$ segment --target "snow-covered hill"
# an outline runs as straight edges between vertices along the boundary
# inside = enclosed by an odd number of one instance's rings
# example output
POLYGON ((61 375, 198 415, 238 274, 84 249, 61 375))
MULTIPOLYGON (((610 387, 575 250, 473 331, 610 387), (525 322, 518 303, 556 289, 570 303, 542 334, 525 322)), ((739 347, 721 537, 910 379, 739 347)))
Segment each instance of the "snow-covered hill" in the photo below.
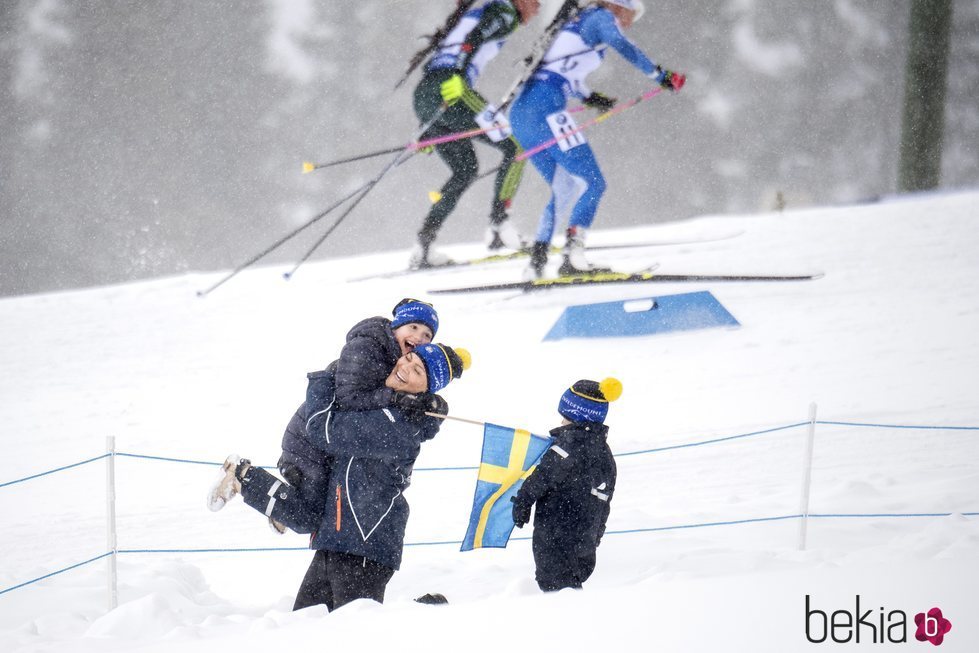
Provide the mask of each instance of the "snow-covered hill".
MULTIPOLYGON (((979 646, 979 520, 979 431, 818 424, 809 510, 824 517, 809 520, 807 550, 798 551, 799 519, 755 520, 799 514, 806 427, 795 427, 709 444, 619 457, 619 485, 596 572, 583 591, 543 595, 535 587, 529 541, 515 539, 507 549, 459 553, 475 483, 474 472, 422 469, 477 464, 482 432, 455 421, 423 449, 408 497, 412 507, 404 565, 391 582, 384 606, 358 602, 329 615, 324 610, 288 611, 310 555, 300 535, 275 536, 259 516, 239 502, 213 515, 202 501, 215 467, 134 456, 216 462, 232 451, 274 465, 281 430, 304 394, 305 373, 334 359, 348 327, 363 317, 386 313, 402 296, 428 297, 427 290, 520 277, 519 263, 356 282, 345 280, 405 264, 405 252, 310 264, 286 284, 278 267, 249 270, 202 300, 195 295, 221 275, 188 275, 142 283, 0 300, 0 484, 99 456, 109 435, 117 440, 117 482, 119 608, 107 614, 104 559, 0 594, 0 651, 340 650, 516 650, 801 651, 820 646, 806 641, 805 601, 822 612, 866 610, 907 613, 909 646, 915 647, 913 614, 939 606, 954 625, 941 650, 974 652, 979 646), (431 590, 447 594, 452 605, 426 608, 410 600, 431 590), (292 551, 227 551, 294 547, 292 551), (947 517, 897 515, 947 512, 947 517)), ((663 273, 826 273, 812 282, 659 284, 434 298, 443 322, 437 340, 472 350, 474 367, 445 393, 454 415, 543 431, 557 425, 556 403, 565 386, 580 378, 619 377, 626 391, 610 410, 611 448, 623 454, 746 434, 807 421, 811 401, 823 422, 979 427, 979 375, 979 192, 889 200, 878 204, 737 217, 707 217, 685 223, 594 234, 594 242, 687 241, 593 256, 625 269, 659 261, 663 273), (738 319, 742 327, 643 337, 541 341, 565 306, 707 289, 738 319)), ((0 591, 106 553, 105 465, 101 460, 0 488, 4 528, 0 537, 0 591)), ((819 638, 820 616, 813 612, 809 635, 819 638)), ((451 250, 460 256, 481 251, 474 245, 451 250)))

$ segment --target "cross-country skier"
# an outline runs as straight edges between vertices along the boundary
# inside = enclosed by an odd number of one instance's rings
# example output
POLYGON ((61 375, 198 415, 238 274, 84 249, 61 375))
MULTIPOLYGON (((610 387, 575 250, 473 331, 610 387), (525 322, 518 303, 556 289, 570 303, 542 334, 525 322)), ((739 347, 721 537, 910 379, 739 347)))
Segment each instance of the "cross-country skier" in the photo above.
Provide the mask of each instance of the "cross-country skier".
POLYGON ((553 443, 513 499, 512 515, 516 527, 523 527, 530 519, 531 507, 536 504, 532 547, 536 568, 536 579, 543 592, 568 588, 581 588, 596 566, 596 552, 605 530, 617 476, 615 461, 607 443, 608 427, 604 425, 609 403, 621 396, 622 384, 612 377, 599 382, 581 379, 563 393, 557 409, 563 419, 561 426, 550 431, 553 443))
MULTIPOLYGON (((614 106, 615 100, 588 88, 584 78, 600 66, 609 46, 649 77, 665 88, 677 91, 682 87, 685 77, 656 65, 622 33, 642 15, 643 6, 639 0, 601 0, 587 7, 567 22, 535 73, 512 106, 510 117, 514 134, 525 149, 530 149, 574 128, 574 122, 564 110, 568 99, 574 97, 591 107, 606 111, 614 106)), ((543 274, 554 229, 556 212, 574 202, 567 229, 560 275, 571 275, 595 270, 584 258, 585 233, 591 226, 606 184, 591 148, 583 139, 572 136, 532 156, 531 161, 552 189, 552 196, 539 221, 528 276, 540 278, 543 274), (575 202, 576 191, 581 193, 575 202)))
MULTIPOLYGON (((421 138, 430 138, 480 128, 476 120, 488 107, 487 101, 472 88, 486 64, 497 55, 506 37, 537 14, 540 7, 540 0, 491 0, 466 12, 442 39, 424 68, 424 74, 414 93, 414 111, 423 125, 439 117, 421 138)), ((464 191, 475 181, 478 173, 478 161, 470 138, 435 145, 435 150, 451 171, 451 176, 441 189, 418 234, 418 243, 411 256, 410 268, 423 268, 448 263, 448 257, 431 248, 440 228, 454 209, 464 191)), ((518 141, 510 135, 495 141, 489 136, 499 137, 491 132, 474 137, 500 150, 503 159, 496 176, 487 240, 491 250, 503 247, 518 249, 525 245, 516 229, 508 219, 508 209, 519 184, 525 162, 514 163, 514 159, 521 150, 518 141)))

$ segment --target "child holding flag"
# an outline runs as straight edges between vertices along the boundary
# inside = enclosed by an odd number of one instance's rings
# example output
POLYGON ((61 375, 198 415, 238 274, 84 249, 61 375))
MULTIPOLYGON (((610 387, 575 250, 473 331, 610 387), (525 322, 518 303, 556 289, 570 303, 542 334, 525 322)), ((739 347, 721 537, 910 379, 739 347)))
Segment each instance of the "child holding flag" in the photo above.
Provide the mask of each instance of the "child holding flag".
POLYGON ((607 441, 608 427, 604 425, 609 403, 621 396, 622 384, 613 377, 601 381, 579 380, 563 393, 557 410, 563 418, 561 426, 549 432, 554 441, 513 498, 512 516, 516 526, 521 527, 530 520, 531 507, 536 504, 532 547, 536 566, 536 581, 544 592, 570 588, 580 589, 593 572, 596 564, 596 550, 604 533, 616 480, 616 466, 607 441))

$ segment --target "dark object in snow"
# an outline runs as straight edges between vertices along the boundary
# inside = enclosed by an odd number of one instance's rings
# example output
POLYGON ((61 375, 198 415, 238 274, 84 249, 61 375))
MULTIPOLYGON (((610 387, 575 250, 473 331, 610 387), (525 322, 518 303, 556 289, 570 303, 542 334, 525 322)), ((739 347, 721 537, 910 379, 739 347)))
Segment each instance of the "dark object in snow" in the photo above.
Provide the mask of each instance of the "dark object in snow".
POLYGON ((448 601, 446 597, 440 593, 428 593, 413 600, 421 604, 432 605, 448 604, 448 601))

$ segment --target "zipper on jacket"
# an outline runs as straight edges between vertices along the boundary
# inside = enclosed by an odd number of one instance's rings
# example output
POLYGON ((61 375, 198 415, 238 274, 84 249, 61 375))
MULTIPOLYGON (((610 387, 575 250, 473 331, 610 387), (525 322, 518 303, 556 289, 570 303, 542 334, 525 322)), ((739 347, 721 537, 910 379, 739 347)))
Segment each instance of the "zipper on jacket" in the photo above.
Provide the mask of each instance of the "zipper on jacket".
POLYGON ((338 484, 336 487, 336 517, 335 528, 338 533, 341 529, 342 504, 341 497, 341 486, 338 484))

